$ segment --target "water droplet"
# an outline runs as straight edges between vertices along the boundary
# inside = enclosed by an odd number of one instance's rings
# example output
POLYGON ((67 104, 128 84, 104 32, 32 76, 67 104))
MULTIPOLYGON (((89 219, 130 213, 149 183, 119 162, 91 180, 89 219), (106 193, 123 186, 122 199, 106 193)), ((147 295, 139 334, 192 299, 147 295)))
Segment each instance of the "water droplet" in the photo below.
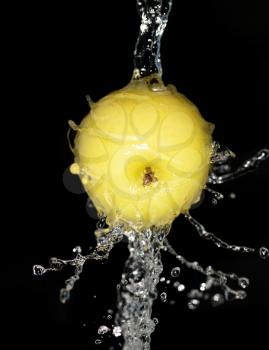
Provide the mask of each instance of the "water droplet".
POLYGON ((201 302, 197 299, 191 299, 188 303, 188 307, 190 310, 194 310, 197 309, 200 303, 201 302))
POLYGON ((206 290, 206 283, 201 283, 200 285, 200 289, 199 287, 200 291, 202 291, 202 292, 206 290))
POLYGON ((60 290, 60 300, 62 304, 63 302, 63 304, 67 302, 65 301, 68 301, 70 297, 70 292, 67 290, 63 288, 63 289, 60 290))
POLYGON ((73 248, 73 252, 77 254, 81 254, 82 250, 80 246, 77 246, 73 248))
POLYGON ((180 283, 177 289, 180 293, 181 292, 185 290, 185 285, 181 284, 180 283))
POLYGON ((112 319, 112 315, 107 315, 107 319, 110 320, 112 319))
POLYGON ((262 259, 267 259, 269 256, 269 249, 265 247, 261 247, 259 250, 259 254, 262 259))
POLYGON ((180 272, 180 267, 174 267, 171 271, 171 276, 175 278, 179 276, 180 272))
POLYGON ((164 292, 163 291, 160 295, 160 298, 162 302, 166 302, 167 300, 167 294, 164 292))
POLYGON ((166 284, 170 284, 171 281, 170 280, 166 280, 166 284))
POLYGON ((239 278, 238 282, 240 287, 244 288, 244 289, 248 287, 249 285, 249 279, 244 277, 240 278, 239 278))
POLYGON ((241 300, 245 299, 247 295, 248 294, 244 291, 238 291, 235 296, 236 299, 241 300))
POLYGON ((165 282, 165 277, 161 277, 160 280, 160 282, 165 282))
POLYGON ((213 205, 217 205, 218 204, 218 200, 215 198, 213 198, 212 201, 211 201, 213 205))
POLYGON ((216 293, 211 299, 211 305, 214 307, 218 306, 224 303, 225 300, 223 295, 219 293, 216 293))
POLYGON ((232 199, 236 199, 236 194, 233 192, 232 191, 229 195, 229 198, 232 199))
POLYGON ((158 318, 154 317, 156 318, 153 318, 153 322, 156 324, 160 323, 159 322, 158 318))
POLYGON ((113 334, 116 338, 117 337, 121 336, 122 332, 122 330, 120 326, 117 326, 113 328, 113 334))
POLYGON ((110 328, 106 327, 108 326, 103 325, 99 327, 98 330, 98 334, 101 335, 105 334, 110 331, 110 328))
POLYGON ((33 274, 37 276, 43 275, 46 271, 46 270, 43 266, 39 265, 34 265, 33 268, 33 274))
POLYGON ((109 314, 113 314, 115 312, 111 309, 108 309, 107 312, 109 314))
POLYGON ((96 345, 99 345, 103 342, 99 339, 96 339, 95 342, 96 345))

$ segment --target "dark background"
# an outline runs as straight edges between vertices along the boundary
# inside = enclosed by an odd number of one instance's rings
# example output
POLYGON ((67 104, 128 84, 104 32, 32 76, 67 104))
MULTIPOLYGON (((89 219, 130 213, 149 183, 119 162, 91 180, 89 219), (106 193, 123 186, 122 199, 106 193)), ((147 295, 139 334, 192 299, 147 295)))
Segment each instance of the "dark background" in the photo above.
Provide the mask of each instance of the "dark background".
MULTIPOLYGON (((67 305, 60 305, 58 292, 71 272, 52 273, 39 278, 32 276, 32 265, 36 263, 47 265, 50 256, 69 258, 75 245, 80 245, 85 249, 94 243, 93 233, 96 222, 85 212, 86 194, 77 195, 70 193, 63 184, 63 173, 73 160, 66 138, 68 120, 72 119, 78 123, 89 110, 84 95, 89 94, 95 101, 112 90, 120 88, 129 82, 132 72, 132 54, 140 22, 135 7, 135 1, 118 0, 103 2, 65 3, 61 6, 44 2, 12 6, 3 13, 8 20, 4 31, 7 35, 4 57, 3 74, 6 78, 5 89, 10 98, 3 135, 6 139, 3 154, 4 172, 8 179, 2 190, 8 193, 4 203, 10 214, 4 215, 7 221, 3 236, 8 241, 2 245, 7 257, 2 261, 3 277, 1 287, 8 296, 1 301, 8 314, 2 318, 7 326, 8 348, 23 347, 30 349, 108 349, 113 340, 104 340, 102 345, 94 346, 98 326, 109 323, 103 319, 109 309, 115 309, 116 289, 127 254, 125 245, 117 246, 106 263, 89 262, 67 305)), ((269 49, 268 7, 265 1, 222 0, 218 1, 175 1, 162 44, 162 59, 165 83, 172 83, 198 106, 205 118, 216 125, 214 137, 235 152, 239 163, 263 147, 269 147, 268 127, 269 89, 269 49)), ((174 222, 169 239, 178 252, 188 258, 227 271, 232 271, 252 279, 247 299, 215 308, 205 305, 195 311, 188 311, 186 304, 186 294, 174 293, 171 287, 167 288, 168 303, 155 302, 154 314, 160 321, 152 338, 152 349, 198 347, 212 349, 220 345, 243 348, 245 346, 266 347, 269 305, 269 264, 255 256, 243 256, 220 250, 201 240, 194 231, 181 217, 174 222), (168 300, 176 300, 175 305, 170 305, 168 300)), ((210 231, 231 242, 257 247, 269 245, 268 230, 268 187, 269 165, 268 160, 255 172, 218 188, 226 197, 217 207, 210 204, 210 196, 206 197, 202 206, 192 212, 210 231), (236 192, 236 200, 229 199, 229 192, 236 192)), ((199 282, 197 275, 185 272, 182 278, 190 288, 199 282)), ((175 260, 164 255, 166 274, 177 264, 175 260)))

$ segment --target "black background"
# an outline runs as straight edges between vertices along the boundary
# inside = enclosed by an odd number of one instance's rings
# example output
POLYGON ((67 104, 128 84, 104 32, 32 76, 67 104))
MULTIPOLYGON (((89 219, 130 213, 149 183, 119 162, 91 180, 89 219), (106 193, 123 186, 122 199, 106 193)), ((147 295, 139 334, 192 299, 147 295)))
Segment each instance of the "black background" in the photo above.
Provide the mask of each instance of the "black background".
MULTIPOLYGON (((8 294, 3 303, 8 312, 3 318, 7 327, 8 349, 18 346, 33 349, 108 349, 113 340, 104 340, 102 345, 94 346, 98 326, 106 323, 103 318, 109 308, 115 309, 116 289, 127 254, 126 247, 121 245, 114 249, 107 263, 91 262, 87 264, 81 280, 77 285, 68 305, 61 305, 58 299, 58 292, 71 271, 45 275, 39 278, 32 276, 32 265, 36 263, 46 265, 50 256, 69 258, 75 245, 81 245, 85 249, 94 243, 93 231, 96 223, 85 211, 86 194, 76 195, 69 192, 63 184, 63 173, 73 160, 66 138, 68 120, 72 119, 78 123, 89 110, 84 95, 89 94, 94 101, 129 82, 133 69, 132 54, 140 22, 133 1, 118 1, 74 3, 58 5, 42 2, 12 6, 5 11, 9 18, 5 27, 7 47, 4 51, 7 62, 2 71, 6 78, 5 88, 11 99, 5 119, 7 124, 3 133, 7 138, 3 154, 4 173, 8 175, 8 186, 2 184, 8 195, 4 205, 11 214, 6 216, 7 221, 4 236, 8 241, 4 247, 7 257, 2 263, 3 271, 2 289, 8 294)), ((175 1, 162 44, 162 59, 165 83, 172 83, 198 106, 205 118, 216 125, 214 137, 236 153, 238 163, 269 144, 268 130, 269 84, 269 49, 268 8, 265 1, 222 0, 218 1, 175 1)), ((185 294, 172 293, 173 288, 167 288, 168 300, 176 300, 176 305, 156 303, 153 314, 161 320, 152 338, 152 349, 199 347, 211 349, 221 345, 242 348, 248 344, 259 348, 268 344, 267 334, 269 303, 269 277, 268 261, 263 261, 256 256, 243 256, 220 250, 201 240, 194 231, 181 217, 174 222, 169 239, 178 252, 190 259, 228 271, 233 271, 251 279, 248 298, 244 301, 227 304, 216 308, 206 305, 195 311, 187 310, 185 294)), ((202 206, 193 211, 193 215, 220 237, 234 243, 258 247, 269 244, 268 233, 268 187, 269 165, 267 160, 256 172, 217 188, 227 196, 218 206, 212 206, 207 195, 202 206), (230 191, 237 194, 235 201, 229 198, 230 191)), ((199 283, 198 276, 185 272, 183 279, 189 287, 199 283)), ((175 260, 164 255, 166 274, 177 264, 175 260)))

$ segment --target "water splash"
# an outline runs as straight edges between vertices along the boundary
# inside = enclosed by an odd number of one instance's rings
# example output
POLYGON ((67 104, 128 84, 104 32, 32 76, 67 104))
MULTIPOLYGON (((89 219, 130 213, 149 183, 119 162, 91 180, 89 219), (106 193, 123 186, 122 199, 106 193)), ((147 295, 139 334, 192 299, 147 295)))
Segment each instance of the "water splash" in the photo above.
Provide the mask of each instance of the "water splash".
POLYGON ((244 161, 242 165, 237 168, 237 169, 232 171, 230 165, 227 161, 231 158, 231 154, 227 153, 226 152, 224 156, 223 150, 219 152, 218 147, 215 151, 215 154, 212 159, 213 164, 213 168, 209 176, 208 181, 209 184, 221 184, 225 182, 233 180, 247 173, 256 169, 264 161, 269 158, 269 149, 265 148, 258 151, 255 155, 244 161), (220 162, 219 159, 223 159, 220 162))
MULTIPOLYGON (((178 254, 170 244, 166 238, 164 244, 166 251, 173 255, 180 263, 188 268, 198 272, 205 276, 206 276, 206 280, 200 284, 199 290, 193 288, 188 294, 189 299, 188 305, 189 309, 194 310, 199 306, 201 300, 211 300, 211 304, 216 307, 226 301, 243 300, 247 295, 244 289, 247 288, 249 284, 249 280, 245 277, 240 277, 233 273, 226 273, 222 271, 213 269, 212 265, 205 268, 202 267, 197 261, 191 262, 182 256, 178 254), (218 287, 222 293, 210 295, 210 289, 214 290, 218 287), (230 283, 236 283, 238 287, 243 289, 235 289, 230 286, 230 283)), ((185 290, 185 286, 177 282, 173 286, 181 292, 185 290)))
POLYGON ((138 232, 132 230, 125 233, 128 240, 129 257, 126 262, 121 284, 118 293, 118 313, 116 316, 116 323, 121 329, 125 341, 124 350, 145 349, 149 349, 151 334, 155 328, 155 323, 151 318, 153 301, 157 298, 157 291, 156 287, 159 281, 159 277, 163 269, 160 252, 163 247, 164 240, 170 229, 170 226, 157 228, 156 227, 138 232))
POLYGON ((211 164, 212 162, 213 166, 228 165, 227 162, 236 157, 235 153, 231 151, 228 147, 223 145, 216 141, 213 141, 212 146, 212 151, 211 164))
MULTIPOLYGON (((117 226, 112 228, 106 227, 106 217, 101 217, 97 224, 95 233, 97 244, 94 250, 86 255, 82 255, 82 249, 78 246, 72 250, 76 255, 74 259, 68 260, 50 258, 50 268, 45 268, 40 265, 34 265, 33 272, 37 277, 49 271, 60 271, 64 267, 69 265, 75 267, 75 274, 65 281, 65 287, 60 290, 60 300, 63 304, 69 299, 70 293, 79 279, 86 261, 91 259, 98 260, 107 259, 111 250, 115 244, 126 238, 128 242, 129 255, 118 291, 118 310, 115 320, 116 324, 113 328, 112 333, 116 338, 123 336, 125 341, 124 350, 137 350, 150 349, 150 339, 157 323, 155 319, 151 317, 153 303, 158 294, 156 287, 159 282, 172 282, 160 276, 163 269, 161 258, 161 251, 163 250, 173 255, 181 265, 193 270, 205 276, 205 281, 201 283, 198 288, 190 290, 187 295, 189 299, 187 305, 190 310, 195 310, 204 302, 210 302, 213 307, 221 305, 226 301, 242 300, 246 298, 246 289, 249 285, 248 278, 239 276, 234 273, 228 273, 213 269, 212 265, 204 268, 196 261, 192 262, 177 253, 166 238, 171 226, 147 229, 137 232, 127 227, 117 226)), ((227 243, 208 231, 187 212, 184 217, 194 226, 201 237, 211 241, 218 247, 241 253, 253 253, 256 249, 227 243)), ((256 157, 252 157, 250 163, 247 160, 244 164, 252 164, 252 170, 266 158, 262 149, 256 157)), ((186 286, 178 281, 174 281, 173 286, 180 294, 186 290, 186 286)), ((260 257, 264 259, 269 258, 269 249, 262 246, 259 250, 260 257)), ((109 328, 105 326, 100 326, 97 333, 102 336, 110 332, 109 328)), ((177 266, 171 270, 171 277, 175 278, 179 276, 181 268, 177 266)), ((160 300, 165 303, 167 299, 167 293, 163 291, 160 295, 160 300)), ((210 189, 211 193, 221 199, 221 194, 210 189)), ((103 340, 95 339, 95 345, 101 344, 103 340)), ((111 320, 112 316, 108 314, 107 319, 111 320)), ((223 166, 225 155, 221 161, 223 166)), ((227 179, 231 180, 235 177, 231 176, 227 179)))
MULTIPOLYGON (((134 69, 133 78, 137 79, 154 74, 161 77, 162 71, 160 52, 161 39, 167 24, 172 4, 172 0, 137 0, 137 9, 141 20, 140 29, 134 52, 134 69)), ((153 80, 151 84, 155 84, 153 80)))
POLYGON ((214 234, 207 231, 204 226, 195 219, 188 213, 186 215, 185 213, 185 218, 195 227, 200 237, 201 237, 214 243, 218 248, 222 248, 233 251, 241 253, 251 253, 255 252, 255 248, 250 248, 245 246, 241 246, 227 243, 219 238, 214 234))
POLYGON ((218 201, 224 198, 224 195, 223 194, 212 189, 206 186, 205 187, 204 189, 208 192, 213 195, 212 204, 214 204, 214 205, 218 203, 218 201))
POLYGON ((95 248, 91 253, 86 255, 81 255, 82 251, 80 246, 75 247, 73 251, 76 255, 73 259, 65 260, 53 257, 54 258, 50 258, 49 264, 49 268, 46 268, 40 265, 33 265, 33 275, 40 276, 51 271, 58 271, 62 270, 66 266, 72 266, 75 268, 74 275, 73 275, 65 281, 65 287, 60 290, 60 302, 65 303, 70 299, 70 294, 76 283, 80 278, 84 265, 87 260, 99 260, 108 259, 111 250, 115 244, 120 242, 123 238, 121 226, 115 226, 110 230, 104 228, 105 222, 103 216, 97 223, 97 229, 95 233, 97 241, 97 244, 95 248))

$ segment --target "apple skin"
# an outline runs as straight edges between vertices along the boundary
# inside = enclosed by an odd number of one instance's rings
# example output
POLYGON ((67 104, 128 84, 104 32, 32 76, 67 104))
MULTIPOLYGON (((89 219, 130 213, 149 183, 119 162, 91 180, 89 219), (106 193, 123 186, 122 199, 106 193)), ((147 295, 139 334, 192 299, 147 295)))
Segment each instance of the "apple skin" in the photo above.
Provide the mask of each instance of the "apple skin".
POLYGON ((138 229, 169 224, 180 214, 188 211, 192 204, 199 200, 201 192, 205 186, 210 168, 210 162, 212 151, 212 133, 214 129, 214 125, 205 121, 196 106, 183 95, 177 92, 176 88, 172 85, 155 90, 150 87, 146 79, 133 80, 125 87, 109 94, 92 105, 89 113, 77 128, 73 151, 75 158, 70 170, 73 174, 78 174, 87 193, 91 199, 100 215, 105 215, 108 225, 127 224, 138 229))

